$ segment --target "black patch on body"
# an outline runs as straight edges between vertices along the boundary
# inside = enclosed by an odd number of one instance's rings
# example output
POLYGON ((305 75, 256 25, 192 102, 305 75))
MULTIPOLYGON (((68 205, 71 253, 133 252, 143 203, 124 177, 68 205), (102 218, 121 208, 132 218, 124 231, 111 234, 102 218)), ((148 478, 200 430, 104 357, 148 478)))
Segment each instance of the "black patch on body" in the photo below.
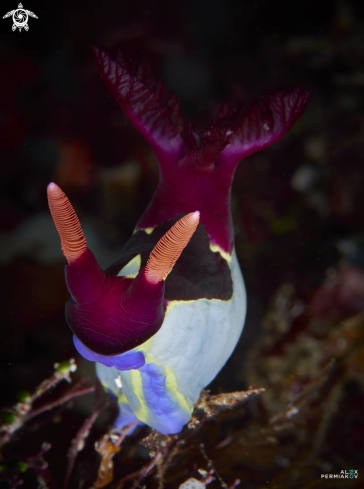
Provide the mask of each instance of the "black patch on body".
MULTIPOLYGON (((185 301, 201 299, 218 299, 226 301, 232 299, 233 287, 230 269, 226 260, 217 252, 212 252, 209 247, 210 243, 208 234, 204 226, 200 222, 190 241, 179 258, 165 281, 165 299, 172 301, 185 301)), ((156 227, 150 235, 141 230, 137 231, 129 240, 124 247, 120 258, 109 267, 105 272, 115 275, 137 255, 141 254, 141 267, 145 266, 152 250, 159 240, 172 226, 178 220, 186 214, 180 214, 156 227)))

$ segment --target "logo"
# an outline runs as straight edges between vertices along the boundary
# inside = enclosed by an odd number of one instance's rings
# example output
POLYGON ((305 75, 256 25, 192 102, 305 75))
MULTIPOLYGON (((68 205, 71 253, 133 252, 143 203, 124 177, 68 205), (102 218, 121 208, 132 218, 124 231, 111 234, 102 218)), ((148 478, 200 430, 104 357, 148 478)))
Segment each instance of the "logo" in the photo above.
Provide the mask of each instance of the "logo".
POLYGON ((21 33, 21 29, 23 29, 27 32, 29 30, 28 21, 29 16, 38 19, 38 18, 33 12, 24 9, 22 4, 20 2, 16 10, 9 11, 9 12, 3 16, 3 19, 7 18, 11 16, 12 16, 13 20, 12 30, 14 31, 18 28, 21 33))
POLYGON ((347 471, 345 470, 340 470, 342 471, 338 474, 321 474, 321 478, 330 479, 353 479, 358 477, 358 470, 351 469, 347 471))

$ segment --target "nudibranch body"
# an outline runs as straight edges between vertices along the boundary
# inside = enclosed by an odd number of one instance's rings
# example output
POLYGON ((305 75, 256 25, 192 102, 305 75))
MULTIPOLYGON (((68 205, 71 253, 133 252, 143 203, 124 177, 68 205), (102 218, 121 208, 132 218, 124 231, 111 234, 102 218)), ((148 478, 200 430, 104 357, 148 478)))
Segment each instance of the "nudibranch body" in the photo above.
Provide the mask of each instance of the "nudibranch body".
POLYGON ((104 272, 88 248, 76 215, 64 193, 54 183, 48 186, 49 205, 69 263, 66 269, 66 282, 71 295, 66 306, 66 318, 74 334, 74 344, 82 356, 96 363, 97 374, 102 383, 118 397, 120 412, 114 426, 122 427, 136 419, 165 434, 178 433, 188 421, 202 389, 210 383, 226 362, 238 342, 244 324, 246 309, 246 293, 240 268, 234 251, 233 232, 230 210, 230 190, 236 166, 242 158, 273 143, 285 134, 302 115, 312 93, 297 88, 287 95, 279 93, 268 100, 264 110, 255 106, 250 112, 224 104, 216 122, 202 134, 197 133, 191 123, 182 123, 176 98, 167 94, 165 87, 153 78, 148 64, 137 66, 119 54, 115 60, 104 50, 93 48, 95 59, 104 82, 132 123, 154 150, 160 165, 160 180, 152 201, 139 221, 133 235, 124 247, 120 258, 104 272))

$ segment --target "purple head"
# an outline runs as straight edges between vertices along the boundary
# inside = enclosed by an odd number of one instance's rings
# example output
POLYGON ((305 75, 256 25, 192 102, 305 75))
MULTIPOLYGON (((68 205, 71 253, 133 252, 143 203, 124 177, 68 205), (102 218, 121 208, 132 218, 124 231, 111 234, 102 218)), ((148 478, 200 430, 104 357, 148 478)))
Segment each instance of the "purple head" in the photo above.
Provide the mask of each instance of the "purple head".
POLYGON ((132 349, 146 341, 160 329, 165 315, 165 290, 164 279, 171 270, 196 229, 199 221, 199 211, 192 212, 177 221, 159 241, 153 249, 146 265, 142 267, 135 278, 130 278, 108 274, 100 268, 93 253, 88 249, 79 221, 71 204, 60 188, 52 182, 48 187, 48 200, 53 219, 61 238, 62 248, 68 262, 65 273, 68 290, 71 295, 66 306, 66 316, 68 323, 79 340, 93 352, 104 355, 117 355, 132 349))

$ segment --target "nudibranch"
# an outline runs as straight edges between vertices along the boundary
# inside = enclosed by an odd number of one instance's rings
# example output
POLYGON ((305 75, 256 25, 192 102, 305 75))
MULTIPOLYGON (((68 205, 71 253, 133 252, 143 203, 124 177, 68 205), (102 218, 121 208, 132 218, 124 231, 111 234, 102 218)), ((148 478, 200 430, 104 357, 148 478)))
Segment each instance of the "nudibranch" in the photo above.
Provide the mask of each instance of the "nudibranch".
POLYGON ((116 395, 119 405, 119 415, 115 423, 117 429, 137 420, 165 434, 178 433, 188 421, 202 389, 210 383, 224 365, 237 344, 244 325, 246 310, 246 290, 234 250, 233 229, 230 208, 230 190, 236 166, 244 157, 273 143, 282 137, 302 115, 311 95, 298 88, 285 95, 281 92, 267 99, 265 106, 255 106, 250 111, 224 103, 215 122, 203 133, 198 133, 190 122, 183 122, 179 112, 178 100, 167 92, 165 86, 154 79, 148 63, 137 65, 120 53, 115 59, 103 49, 92 47, 96 63, 105 84, 131 122, 153 149, 160 165, 160 179, 151 203, 140 219, 131 238, 125 245, 118 260, 105 271, 100 268, 93 253, 89 250, 77 216, 68 199, 54 182, 48 186, 49 205, 68 263, 65 274, 70 296, 66 305, 66 319, 74 334, 74 344, 79 353, 88 360, 96 362, 97 375, 104 386, 116 395))

